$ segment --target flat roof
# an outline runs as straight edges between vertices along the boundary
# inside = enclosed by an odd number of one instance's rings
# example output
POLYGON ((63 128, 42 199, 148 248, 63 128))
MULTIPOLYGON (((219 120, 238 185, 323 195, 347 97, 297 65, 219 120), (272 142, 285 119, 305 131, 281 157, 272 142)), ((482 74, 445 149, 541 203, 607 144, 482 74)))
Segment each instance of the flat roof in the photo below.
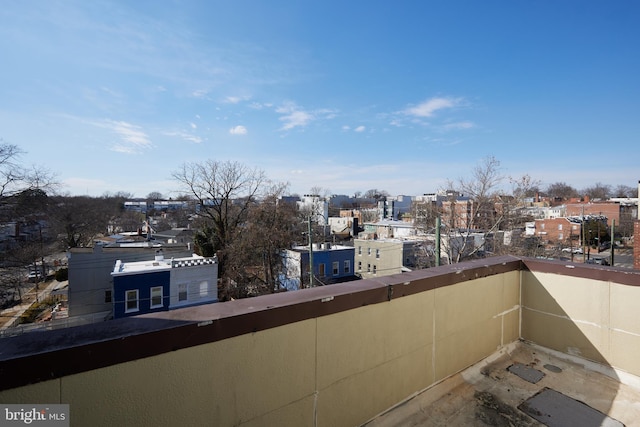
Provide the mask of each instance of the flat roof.
POLYGON ((634 426, 640 418, 640 407, 629 402, 640 402, 640 378, 575 357, 522 341, 515 342, 459 373, 399 404, 363 425, 369 427, 406 426, 413 425, 452 426, 475 425, 511 426, 634 426))
POLYGON ((207 258, 194 254, 190 257, 172 258, 157 257, 153 260, 149 260, 129 262, 116 261, 112 275, 120 275, 136 273, 147 271, 157 271, 168 270, 175 267, 190 266, 207 264, 211 264, 215 263, 213 258, 207 258))
MULTIPOLYGON (((327 242, 319 242, 313 244, 313 252, 317 252, 339 250, 353 250, 356 249, 352 246, 339 245, 327 242), (320 247, 317 246, 320 245, 320 247)), ((309 249, 309 245, 299 245, 294 247, 290 249, 297 252, 307 252, 309 249)))

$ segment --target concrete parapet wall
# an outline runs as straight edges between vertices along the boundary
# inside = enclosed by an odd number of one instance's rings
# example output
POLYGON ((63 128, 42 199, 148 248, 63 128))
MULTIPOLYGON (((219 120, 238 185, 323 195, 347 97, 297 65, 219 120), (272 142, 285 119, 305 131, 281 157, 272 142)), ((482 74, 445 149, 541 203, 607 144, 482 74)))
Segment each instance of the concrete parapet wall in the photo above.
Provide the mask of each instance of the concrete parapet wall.
POLYGON ((620 269, 611 269, 609 280, 603 280, 603 268, 597 269, 590 266, 581 267, 580 275, 573 275, 574 265, 558 265, 554 271, 543 272, 536 268, 522 271, 522 312, 521 337, 542 346, 568 354, 577 356, 625 371, 640 377, 640 324, 637 319, 640 305, 640 275, 631 271, 624 272, 620 269), (567 274, 562 274, 558 269, 565 269, 567 274))
POLYGON ((0 403, 69 403, 73 425, 242 425, 349 426, 361 424, 411 396, 468 367, 521 338, 552 349, 576 355, 639 375, 640 328, 636 320, 640 301, 639 273, 589 266, 568 267, 561 263, 503 257, 264 297, 189 308, 74 328, 63 335, 62 331, 4 339, 0 359, 0 403), (39 339, 46 348, 36 348, 39 339))
MULTIPOLYGON (((185 348, 62 376, 55 379, 0 391, 0 402, 46 402, 70 404, 73 425, 315 425, 348 426, 360 424, 399 402, 487 356, 518 337, 519 262, 510 259, 511 265, 454 267, 389 277, 383 280, 337 285, 308 293, 300 291, 288 295, 293 301, 278 309, 303 311, 309 294, 322 292, 314 302, 317 313, 308 318, 185 348)), ((127 337, 132 353, 152 338, 127 337)), ((198 332, 216 334, 216 322, 199 322, 198 332)), ((184 308, 176 313, 167 312, 158 316, 196 315, 184 308)), ((274 305, 267 305, 265 314, 279 315, 274 305)), ((236 322, 248 322, 239 315, 236 322)), ((260 306, 262 298, 251 301, 260 306)))

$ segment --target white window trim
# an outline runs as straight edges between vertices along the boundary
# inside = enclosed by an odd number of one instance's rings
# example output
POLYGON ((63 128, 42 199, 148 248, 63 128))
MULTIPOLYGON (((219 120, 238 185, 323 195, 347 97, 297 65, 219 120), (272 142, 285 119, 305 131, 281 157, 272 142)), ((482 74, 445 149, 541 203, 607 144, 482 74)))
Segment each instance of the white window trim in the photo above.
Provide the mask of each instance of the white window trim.
POLYGON ((135 312, 139 311, 139 291, 140 290, 137 289, 133 290, 129 290, 125 291, 125 313, 128 313, 135 312), (135 299, 136 305, 135 309, 133 308, 129 308, 129 300, 128 296, 130 292, 135 292, 136 297, 135 299))
POLYGON ((344 264, 343 267, 344 273, 351 273, 350 262, 350 260, 344 260, 344 264))
POLYGON ((163 287, 161 286, 155 286, 157 287, 152 287, 150 290, 150 307, 151 309, 164 307, 163 306, 163 287), (160 303, 154 305, 153 302, 153 298, 154 298, 153 294, 154 290, 156 290, 159 289, 160 291, 160 303))
POLYGON ((339 261, 334 261, 332 264, 332 270, 333 276, 335 276, 339 275, 340 264, 339 261))

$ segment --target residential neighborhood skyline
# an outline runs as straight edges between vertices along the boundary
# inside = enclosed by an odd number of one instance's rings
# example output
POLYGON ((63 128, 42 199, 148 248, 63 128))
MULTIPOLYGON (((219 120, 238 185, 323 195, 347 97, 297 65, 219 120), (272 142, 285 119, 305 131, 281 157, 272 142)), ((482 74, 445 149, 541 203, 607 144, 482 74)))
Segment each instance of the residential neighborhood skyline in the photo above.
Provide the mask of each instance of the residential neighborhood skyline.
POLYGON ((595 183, 634 185, 637 174, 637 121, 640 61, 635 52, 640 33, 636 24, 640 6, 631 2, 485 3, 462 0, 448 3, 414 2, 403 4, 360 2, 295 3, 286 1, 237 3, 203 2, 47 1, 5 4, 0 13, 0 45, 6 65, 0 72, 6 84, 0 88, 0 139, 25 151, 21 161, 57 171, 64 190, 71 194, 98 196, 106 192, 127 191, 141 197, 152 191, 170 192, 177 190, 170 173, 184 163, 210 158, 235 161, 264 170, 272 180, 290 183, 292 193, 303 193, 318 185, 341 195, 378 187, 392 194, 419 194, 441 188, 445 180, 461 177, 482 158, 490 154, 499 158, 506 175, 528 174, 546 184, 561 181, 579 188, 595 183))

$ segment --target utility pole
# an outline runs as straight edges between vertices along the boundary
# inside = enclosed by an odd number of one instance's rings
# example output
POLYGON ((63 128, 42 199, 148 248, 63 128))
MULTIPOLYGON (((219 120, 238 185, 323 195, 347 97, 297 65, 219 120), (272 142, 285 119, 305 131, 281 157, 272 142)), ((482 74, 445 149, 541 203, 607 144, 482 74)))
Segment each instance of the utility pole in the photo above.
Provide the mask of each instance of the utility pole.
POLYGON ((436 230, 435 238, 436 236, 435 247, 435 262, 436 266, 440 266, 440 262, 441 240, 441 219, 439 214, 436 218, 436 230))
POLYGON ((581 231, 582 237, 581 235, 583 254, 583 263, 586 262, 586 255, 585 234, 585 226, 584 209, 584 205, 582 205, 581 226, 581 231))
POLYGON ((308 230, 309 252, 309 268, 310 278, 309 287, 313 287, 314 285, 313 277, 314 273, 313 262, 313 247, 312 230, 311 215, 309 215, 308 220, 308 230))
POLYGON ((611 233, 611 248, 610 246, 611 256, 610 265, 614 267, 614 256, 615 238, 614 240, 615 232, 615 219, 612 220, 611 233))

